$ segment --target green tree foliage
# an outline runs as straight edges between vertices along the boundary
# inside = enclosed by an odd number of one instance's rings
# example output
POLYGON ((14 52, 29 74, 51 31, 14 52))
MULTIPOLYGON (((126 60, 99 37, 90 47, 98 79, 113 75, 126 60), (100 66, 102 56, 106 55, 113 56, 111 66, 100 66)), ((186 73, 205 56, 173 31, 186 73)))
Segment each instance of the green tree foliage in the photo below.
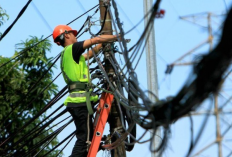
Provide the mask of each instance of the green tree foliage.
POLYGON ((7 15, 6 12, 0 5, 0 26, 2 26, 5 21, 9 19, 8 13, 7 15))
MULTIPOLYGON (((48 136, 49 132, 44 132, 37 137, 30 140, 25 143, 26 140, 18 145, 14 146, 17 141, 21 138, 29 131, 35 127, 42 119, 42 117, 46 117, 45 113, 39 118, 34 121, 24 129, 18 133, 18 129, 22 127, 38 113, 48 102, 57 92, 57 85, 52 83, 49 87, 45 89, 52 81, 52 77, 53 71, 48 69, 51 66, 52 62, 51 63, 52 58, 48 58, 45 54, 51 50, 51 44, 49 40, 45 40, 29 50, 28 47, 31 47, 43 39, 32 36, 30 38, 16 45, 16 50, 15 55, 17 55, 21 52, 24 52, 16 60, 9 63, 5 66, 1 67, 0 72, 0 144, 8 138, 17 132, 17 136, 13 136, 13 140, 10 140, 0 147, 0 154, 4 154, 7 149, 7 154, 16 153, 12 156, 20 156, 20 154, 23 154, 35 146, 35 144, 42 140, 44 138, 48 136), (42 78, 40 82, 37 85, 36 82, 41 78, 42 78), (23 149, 19 149, 21 145, 23 149), (45 74, 46 70, 48 72, 45 74), (13 151, 18 150, 15 152, 13 151)), ((57 139, 54 139, 53 142, 40 152, 38 156, 45 154, 54 146, 58 143, 57 139)), ((0 56, 0 66, 11 59, 0 56)), ((56 156, 58 149, 49 154, 49 157, 56 156)), ((38 152, 41 148, 38 147, 34 152, 38 152)))
MULTIPOLYGON (((2 26, 7 19, 8 21, 9 17, 7 13, 6 15, 6 12, 0 5, 0 26, 2 26)), ((1 37, 1 33, 0 31, 0 35, 1 37)))

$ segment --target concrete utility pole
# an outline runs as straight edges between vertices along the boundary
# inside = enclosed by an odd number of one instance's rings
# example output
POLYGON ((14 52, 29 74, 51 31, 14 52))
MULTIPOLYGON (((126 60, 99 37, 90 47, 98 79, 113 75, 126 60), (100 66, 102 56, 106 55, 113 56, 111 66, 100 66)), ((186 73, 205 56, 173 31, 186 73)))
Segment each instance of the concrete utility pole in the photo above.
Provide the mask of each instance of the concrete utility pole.
MULTIPOLYGON (((117 111, 116 105, 117 104, 113 103, 111 108, 111 112, 109 116, 110 130, 111 135, 117 128, 117 130, 119 133, 121 129, 118 128, 122 128, 122 125, 120 120, 119 115, 117 111)), ((109 77, 110 81, 113 81, 114 71, 113 67, 112 66, 106 57, 111 54, 108 52, 104 52, 105 68, 106 71, 109 77)), ((123 142, 122 144, 115 148, 116 149, 111 150, 111 156, 114 157, 126 157, 125 145, 123 142)), ((104 28, 103 27, 102 33, 106 35, 112 35, 112 27, 111 18, 109 13, 108 11, 106 18, 104 28)), ((101 23, 103 22, 106 9, 104 5, 104 4, 103 0, 99 0, 100 7, 101 23)), ((113 137, 111 142, 114 142, 117 138, 115 137, 113 137)), ((108 86, 109 85, 105 86, 108 87, 108 86)))
MULTIPOLYGON (((158 87, 157 74, 156 57, 155 42, 155 38, 154 25, 152 25, 151 33, 150 31, 148 41, 146 45, 146 56, 147 74, 147 83, 148 89, 158 97, 158 87)), ((151 0, 144 0, 144 15, 148 12, 153 5, 153 1, 151 0)), ((158 146, 160 142, 160 139, 156 136, 153 142, 153 149, 156 148, 156 144, 158 146)), ((152 102, 156 102, 156 98, 150 94, 149 93, 149 97, 152 102)), ((146 26, 148 22, 149 16, 145 18, 145 26, 146 26)), ((160 129, 158 129, 155 135, 160 135, 160 129)), ((152 154, 152 157, 156 157, 157 156, 156 154, 152 154)), ((157 136, 159 137, 161 136, 157 136)))

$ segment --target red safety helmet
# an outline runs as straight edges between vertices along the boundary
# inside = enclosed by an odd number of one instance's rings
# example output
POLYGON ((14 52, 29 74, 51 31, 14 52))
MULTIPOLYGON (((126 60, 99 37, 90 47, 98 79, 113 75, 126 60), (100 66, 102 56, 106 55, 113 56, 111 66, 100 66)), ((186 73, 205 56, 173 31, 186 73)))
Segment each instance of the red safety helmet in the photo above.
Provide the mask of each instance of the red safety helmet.
POLYGON ((77 30, 74 30, 70 27, 66 25, 60 25, 56 26, 53 32, 53 38, 55 43, 57 43, 59 45, 57 42, 55 42, 56 38, 62 34, 66 32, 64 31, 71 32, 69 31, 73 32, 74 36, 77 36, 77 30))

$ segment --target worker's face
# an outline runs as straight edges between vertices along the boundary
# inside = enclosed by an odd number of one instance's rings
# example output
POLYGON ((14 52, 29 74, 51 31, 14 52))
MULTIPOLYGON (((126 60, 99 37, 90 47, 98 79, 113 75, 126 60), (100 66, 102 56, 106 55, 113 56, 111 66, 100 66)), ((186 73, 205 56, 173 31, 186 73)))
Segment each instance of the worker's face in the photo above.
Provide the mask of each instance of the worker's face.
POLYGON ((74 32, 69 32, 68 34, 70 38, 70 39, 73 43, 77 42, 77 40, 74 34, 72 33, 74 32))

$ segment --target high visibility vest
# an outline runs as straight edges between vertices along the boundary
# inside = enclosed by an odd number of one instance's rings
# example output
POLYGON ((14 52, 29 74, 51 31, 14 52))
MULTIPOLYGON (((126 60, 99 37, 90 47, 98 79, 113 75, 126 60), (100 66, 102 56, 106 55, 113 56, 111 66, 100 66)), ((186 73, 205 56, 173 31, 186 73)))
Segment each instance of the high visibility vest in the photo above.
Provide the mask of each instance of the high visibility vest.
MULTIPOLYGON (((80 84, 88 84, 89 82, 89 74, 87 66, 85 60, 84 56, 81 55, 79 60, 79 64, 76 63, 73 58, 72 53, 72 46, 74 45, 70 45, 66 47, 65 47, 61 54, 61 68, 64 79, 67 84, 70 85, 77 83, 80 84)), ((70 94, 66 99, 64 103, 64 105, 68 106, 66 105, 69 103, 81 103, 86 102, 86 95, 85 97, 86 90, 84 89, 79 89, 79 91, 77 87, 77 90, 70 91, 70 94), (73 94, 73 93, 77 93, 78 94, 73 94)), ((98 96, 97 95, 93 96, 91 94, 90 99, 90 101, 96 102, 98 100, 98 96)))

